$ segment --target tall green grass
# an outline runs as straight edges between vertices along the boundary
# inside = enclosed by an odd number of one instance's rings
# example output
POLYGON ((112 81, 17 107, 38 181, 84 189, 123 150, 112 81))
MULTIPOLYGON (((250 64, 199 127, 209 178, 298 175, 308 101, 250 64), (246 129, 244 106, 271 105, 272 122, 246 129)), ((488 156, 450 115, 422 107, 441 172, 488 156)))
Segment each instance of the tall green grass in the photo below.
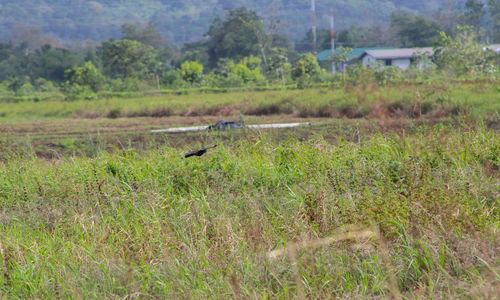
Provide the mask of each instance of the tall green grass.
POLYGON ((333 146, 319 136, 305 143, 292 139, 280 144, 269 141, 264 134, 257 141, 243 140, 222 144, 212 152, 196 159, 183 159, 181 150, 168 147, 139 154, 133 150, 102 154, 95 158, 69 157, 57 160, 29 159, 13 156, 0 164, 0 294, 8 298, 122 298, 126 297, 211 298, 292 298, 300 295, 319 299, 337 297, 385 297, 400 294, 406 297, 445 298, 484 298, 497 296, 500 279, 499 251, 500 247, 500 135, 482 128, 455 128, 440 126, 414 128, 412 135, 380 134, 354 142, 340 140, 333 146), (266 255, 269 251, 298 242, 304 242, 334 235, 347 225, 377 227, 383 240, 356 239, 299 251, 296 255, 269 260, 266 255), (396 286, 391 289, 388 278, 395 276, 396 286))

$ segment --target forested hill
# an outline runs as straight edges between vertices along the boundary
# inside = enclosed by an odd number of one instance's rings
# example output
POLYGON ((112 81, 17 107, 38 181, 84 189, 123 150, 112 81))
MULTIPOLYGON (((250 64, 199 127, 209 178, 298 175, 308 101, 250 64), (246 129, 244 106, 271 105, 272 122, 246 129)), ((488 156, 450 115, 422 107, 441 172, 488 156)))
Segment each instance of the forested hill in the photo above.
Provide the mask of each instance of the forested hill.
MULTIPOLYGON (((177 44, 198 40, 207 32, 210 22, 225 9, 232 9, 242 6, 254 9, 265 21, 280 21, 277 29, 292 39, 300 39, 310 26, 310 0, 96 0, 92 1, 84 0, 1 0, 0 5, 0 39, 7 40, 11 38, 12 32, 20 23, 40 27, 44 33, 61 40, 100 40, 119 36, 121 25, 126 22, 144 23, 150 21, 154 22, 158 31, 168 39, 177 44)), ((336 12, 336 23, 339 28, 345 28, 351 25, 365 26, 375 24, 387 24, 393 11, 403 12, 430 13, 439 9, 446 0, 428 0, 424 1, 404 0, 317 0, 318 27, 328 27, 328 13, 333 6, 336 12)))

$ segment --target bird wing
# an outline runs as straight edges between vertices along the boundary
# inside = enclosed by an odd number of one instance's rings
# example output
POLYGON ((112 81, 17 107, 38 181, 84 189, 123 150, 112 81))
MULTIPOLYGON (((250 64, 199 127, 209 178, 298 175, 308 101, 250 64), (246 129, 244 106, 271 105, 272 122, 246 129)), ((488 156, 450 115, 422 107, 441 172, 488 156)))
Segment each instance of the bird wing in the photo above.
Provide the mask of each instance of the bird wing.
POLYGON ((208 150, 217 147, 217 145, 216 145, 209 147, 200 149, 200 150, 193 151, 187 152, 185 154, 185 158, 187 158, 193 156, 200 156, 206 153, 207 151, 208 150))
POLYGON ((198 154, 196 153, 199 151, 192 151, 190 152, 186 152, 185 154, 185 158, 187 158, 198 154))

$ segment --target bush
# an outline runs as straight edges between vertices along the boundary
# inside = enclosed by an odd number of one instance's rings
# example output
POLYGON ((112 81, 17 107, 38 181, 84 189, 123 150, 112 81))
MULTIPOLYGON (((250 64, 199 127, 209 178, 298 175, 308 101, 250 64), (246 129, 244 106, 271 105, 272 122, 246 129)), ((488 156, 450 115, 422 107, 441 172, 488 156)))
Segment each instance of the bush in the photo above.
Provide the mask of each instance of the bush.
POLYGON ((65 83, 63 86, 63 92, 66 96, 65 100, 93 100, 97 99, 97 94, 93 92, 91 88, 89 86, 85 85, 73 84, 65 83))
POLYGON ((268 80, 274 83, 285 85, 289 82, 291 82, 291 65, 288 61, 287 53, 287 49, 283 48, 270 48, 267 55, 266 76, 268 80))
POLYGON ((494 54, 490 51, 484 51, 484 45, 479 43, 477 33, 470 27, 464 27, 458 26, 459 31, 456 37, 451 37, 442 31, 434 47, 434 58, 437 65, 440 69, 454 76, 471 76, 476 77, 484 75, 496 76, 498 70, 498 66, 494 64, 494 54))
POLYGON ((200 83, 202 79, 203 75, 203 66, 197 62, 195 61, 185 61, 181 66, 181 71, 182 79, 192 85, 196 83, 200 83))
POLYGON ((27 83, 29 83, 29 77, 25 76, 21 76, 23 77, 15 77, 9 80, 9 81, 7 84, 7 88, 12 91, 17 95, 15 96, 23 96, 22 92, 22 87, 27 83))
POLYGON ((266 78, 262 75, 260 66, 262 61, 259 58, 252 56, 242 59, 239 63, 235 63, 233 60, 227 59, 221 59, 218 64, 217 68, 208 76, 206 77, 208 85, 212 87, 231 87, 254 86, 263 85, 267 84, 266 78))
POLYGON ((264 81, 266 81, 264 77, 260 72, 260 68, 252 69, 251 69, 246 65, 242 63, 241 63, 234 65, 231 70, 231 73, 236 76, 239 77, 244 84, 250 84, 252 83, 257 84, 261 84, 266 82, 264 81))
POLYGON ((297 61, 296 65, 292 70, 292 77, 296 82, 298 88, 305 88, 311 86, 313 82, 319 80, 321 75, 324 74, 324 70, 321 69, 314 55, 310 53, 301 56, 299 60, 297 61))
POLYGON ((85 65, 81 67, 75 66, 70 69, 65 71, 65 77, 67 81, 71 84, 77 84, 80 86, 86 86, 90 88, 94 93, 101 90, 105 82, 105 78, 99 70, 95 67, 93 63, 89 61, 85 63, 85 65))
POLYGON ((216 74, 212 72, 205 77, 207 85, 213 88, 217 88, 240 87, 244 86, 244 82, 243 81, 240 77, 235 74, 230 73, 226 75, 224 75, 216 74))
POLYGON ((31 83, 28 82, 24 84, 20 87, 20 89, 15 93, 19 96, 30 96, 34 94, 35 93, 35 89, 31 83))
POLYGON ((54 85, 52 81, 49 81, 43 78, 40 78, 35 81, 35 84, 36 88, 39 92, 48 93, 55 93, 59 92, 59 88, 54 85))
POLYGON ((183 88, 187 87, 186 81, 184 81, 180 70, 169 70, 165 72, 164 72, 162 76, 161 84, 167 87, 172 88, 183 88))
POLYGON ((388 66, 390 67, 385 67, 379 68, 374 70, 374 75, 378 85, 384 86, 388 84, 389 83, 394 83, 402 80, 403 76, 403 72, 399 67, 393 66, 388 66))
POLYGON ((129 77, 123 81, 123 86, 122 91, 133 91, 131 92, 145 90, 147 85, 147 84, 137 78, 129 77))

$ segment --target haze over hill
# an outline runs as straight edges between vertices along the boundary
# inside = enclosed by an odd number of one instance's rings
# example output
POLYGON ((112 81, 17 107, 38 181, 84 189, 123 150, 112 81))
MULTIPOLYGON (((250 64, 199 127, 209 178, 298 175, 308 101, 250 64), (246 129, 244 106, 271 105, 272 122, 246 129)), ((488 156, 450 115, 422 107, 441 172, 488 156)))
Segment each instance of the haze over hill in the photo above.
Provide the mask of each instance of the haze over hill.
MULTIPOLYGON (((97 41, 120 36, 120 26, 126 22, 144 23, 150 21, 155 23, 159 32, 174 43, 179 44, 199 40, 207 31, 212 20, 226 9, 232 9, 243 6, 253 9, 268 23, 279 21, 276 29, 293 40, 301 39, 310 26, 310 0, 304 0, 151 0, 97 0, 93 1, 81 0, 3 0, 0 4, 0 39, 5 40, 10 39, 16 24, 24 23, 28 25, 40 27, 44 33, 60 40, 71 41, 88 39, 97 41)), ((429 14, 439 9, 447 0, 414 1, 410 0, 317 0, 318 27, 328 27, 328 17, 330 9, 334 7, 336 14, 336 24, 339 29, 355 25, 365 26, 389 24, 391 12, 425 13, 429 14)))

